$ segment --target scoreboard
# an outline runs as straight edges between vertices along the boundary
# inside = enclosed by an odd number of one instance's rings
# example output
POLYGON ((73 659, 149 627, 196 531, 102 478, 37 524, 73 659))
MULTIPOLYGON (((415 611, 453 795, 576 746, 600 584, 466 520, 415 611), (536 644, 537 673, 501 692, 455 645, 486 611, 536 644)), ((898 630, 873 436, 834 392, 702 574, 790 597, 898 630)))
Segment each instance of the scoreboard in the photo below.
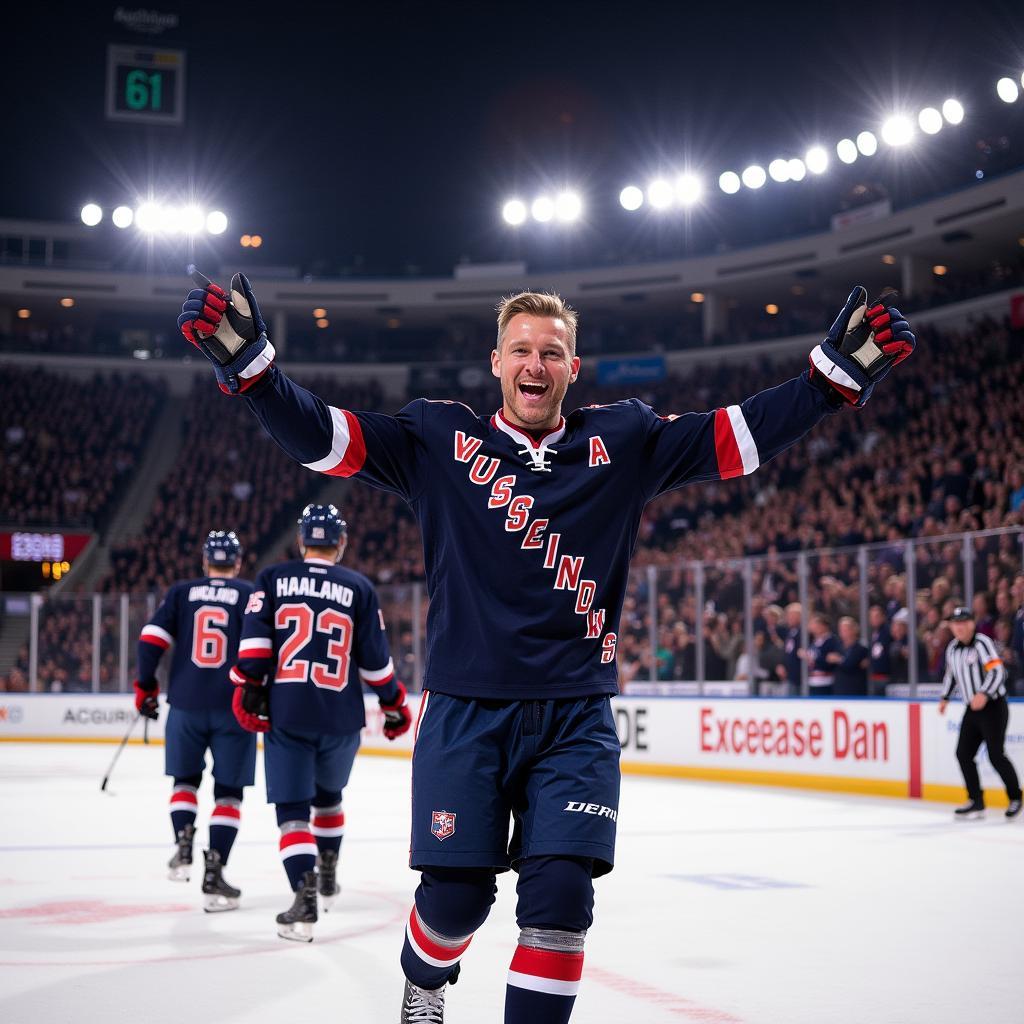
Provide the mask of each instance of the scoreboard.
POLYGON ((106 117, 110 120, 148 124, 162 124, 180 126, 184 120, 185 96, 185 53, 181 50, 148 48, 143 46, 111 44, 107 48, 106 117))

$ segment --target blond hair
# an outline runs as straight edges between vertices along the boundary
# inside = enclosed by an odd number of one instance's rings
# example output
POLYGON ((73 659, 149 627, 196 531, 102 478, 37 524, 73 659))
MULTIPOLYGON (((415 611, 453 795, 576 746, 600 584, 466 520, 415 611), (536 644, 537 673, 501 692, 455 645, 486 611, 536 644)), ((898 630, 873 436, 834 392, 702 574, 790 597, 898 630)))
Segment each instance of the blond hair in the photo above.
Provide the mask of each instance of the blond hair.
POLYGON ((575 354, 578 313, 556 293, 522 292, 517 294, 503 297, 496 307, 498 316, 498 331, 496 347, 500 350, 502 338, 512 318, 521 313, 532 316, 556 318, 562 320, 565 326, 570 353, 575 354))

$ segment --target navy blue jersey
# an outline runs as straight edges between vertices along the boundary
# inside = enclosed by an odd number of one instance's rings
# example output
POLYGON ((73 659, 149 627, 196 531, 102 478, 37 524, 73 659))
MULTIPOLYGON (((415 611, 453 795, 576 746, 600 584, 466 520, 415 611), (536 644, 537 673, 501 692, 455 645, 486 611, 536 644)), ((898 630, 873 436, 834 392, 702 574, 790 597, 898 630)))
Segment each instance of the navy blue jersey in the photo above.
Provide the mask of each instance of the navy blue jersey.
POLYGON ((320 558, 288 561, 262 570, 246 610, 238 656, 239 683, 247 677, 272 682, 270 714, 273 727, 307 732, 343 735, 360 730, 366 722, 361 682, 370 685, 384 701, 394 700, 397 692, 383 618, 373 584, 363 575, 320 558))
POLYGON ((233 690, 228 674, 235 659, 241 633, 243 616, 253 585, 244 580, 209 577, 202 577, 173 584, 151 619, 141 630, 138 649, 138 678, 143 685, 153 683, 157 666, 164 651, 173 645, 167 696, 168 703, 183 710, 230 710, 233 690))
POLYGON ((715 412, 660 416, 638 399, 581 409, 564 418, 556 429, 537 442, 496 415, 482 418, 461 403, 415 400, 395 416, 335 409, 296 385, 275 367, 258 395, 247 400, 266 430, 291 456, 317 472, 357 478, 404 497, 418 516, 424 547, 429 605, 424 688, 459 696, 530 699, 614 693, 617 689, 615 658, 619 617, 643 507, 654 496, 692 481, 724 479, 747 474, 798 440, 830 410, 823 396, 804 376, 715 412))

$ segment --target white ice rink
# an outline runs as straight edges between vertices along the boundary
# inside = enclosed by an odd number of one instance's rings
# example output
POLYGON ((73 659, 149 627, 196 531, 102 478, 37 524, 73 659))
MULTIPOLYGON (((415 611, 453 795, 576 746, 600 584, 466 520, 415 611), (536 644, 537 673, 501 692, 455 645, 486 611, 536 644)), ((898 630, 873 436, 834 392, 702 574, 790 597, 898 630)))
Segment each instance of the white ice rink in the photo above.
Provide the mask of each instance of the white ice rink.
MULTIPOLYGON (((1024 1021, 1024 822, 1007 823, 996 809, 981 823, 954 823, 945 805, 626 777, 621 804, 617 869, 598 883, 596 913, 573 1023, 746 1022, 753 1024, 927 1024, 1024 1021)), ((290 944, 276 937, 273 916, 290 904, 272 816, 259 787, 245 802, 241 832, 225 876, 244 891, 242 910, 214 916, 200 912, 198 871, 187 886, 165 880, 165 863, 171 852, 162 747, 128 747, 106 794, 98 789, 113 746, 0 744, 0 1019, 4 1024, 221 1021, 397 1024, 402 981, 397 958, 416 876, 406 868, 409 762, 360 756, 346 798, 347 833, 341 859, 342 895, 331 914, 321 916, 313 945, 290 944)), ((501 1022, 505 971, 516 941, 514 876, 504 875, 497 904, 464 959, 462 977, 448 995, 449 1024, 501 1022)), ((200 837, 205 845, 210 793, 207 779, 201 792, 200 837)))

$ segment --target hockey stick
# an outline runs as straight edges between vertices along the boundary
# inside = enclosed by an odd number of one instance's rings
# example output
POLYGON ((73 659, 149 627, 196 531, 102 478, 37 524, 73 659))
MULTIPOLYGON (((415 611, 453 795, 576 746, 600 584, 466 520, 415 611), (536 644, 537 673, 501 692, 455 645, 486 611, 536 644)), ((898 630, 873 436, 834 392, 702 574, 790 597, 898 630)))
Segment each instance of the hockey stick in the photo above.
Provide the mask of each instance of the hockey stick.
POLYGON ((107 784, 119 757, 127 743, 131 734, 140 718, 141 714, 137 712, 122 740, 101 783, 101 791, 106 791, 107 784))

